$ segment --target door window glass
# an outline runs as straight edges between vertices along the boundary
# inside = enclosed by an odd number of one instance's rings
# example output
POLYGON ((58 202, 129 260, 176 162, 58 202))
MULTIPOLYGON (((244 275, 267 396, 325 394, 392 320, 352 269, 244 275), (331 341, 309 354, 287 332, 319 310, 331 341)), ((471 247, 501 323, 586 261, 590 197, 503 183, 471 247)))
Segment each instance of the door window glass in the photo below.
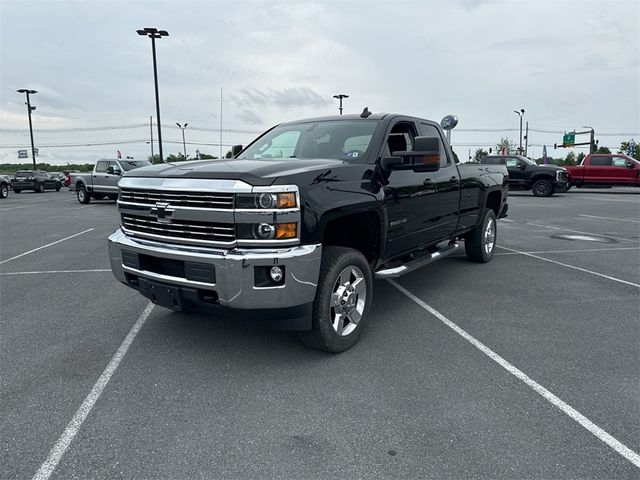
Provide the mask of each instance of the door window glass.
POLYGON ((106 173, 107 169, 108 162, 106 161, 99 161, 96 166, 96 167, 95 171, 99 173, 106 173))
POLYGON ((612 162, 612 161, 611 157, 599 156, 592 156, 590 162, 592 166, 611 166, 612 162))
POLYGON ((518 160, 514 158, 507 158, 506 161, 506 166, 509 167, 517 167, 518 163, 518 160))
POLYGON ((617 167, 625 167, 626 169, 626 159, 623 157, 613 157, 612 162, 612 166, 617 167))

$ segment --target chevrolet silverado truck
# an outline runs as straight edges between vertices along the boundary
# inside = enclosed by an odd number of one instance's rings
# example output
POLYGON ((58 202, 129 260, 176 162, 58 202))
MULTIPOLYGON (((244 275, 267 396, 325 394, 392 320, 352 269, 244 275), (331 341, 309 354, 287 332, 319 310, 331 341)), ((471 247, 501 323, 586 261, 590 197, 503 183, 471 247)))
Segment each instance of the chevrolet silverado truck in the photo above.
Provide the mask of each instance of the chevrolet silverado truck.
POLYGON ((114 276, 158 305, 176 310, 232 311, 241 318, 243 313, 277 328, 300 331, 301 340, 310 346, 330 352, 342 352, 355 344, 366 326, 373 296, 373 279, 395 278, 455 252, 463 240, 467 257, 474 262, 489 262, 495 250, 497 219, 507 215, 508 174, 504 165, 457 165, 438 123, 405 115, 361 114, 318 118, 281 124, 267 131, 247 147, 235 146, 233 159, 156 165, 127 172, 120 181, 118 203, 122 226, 108 238, 110 262, 114 276))
POLYGON ((562 193, 568 191, 570 187, 568 180, 569 176, 567 170, 563 167, 552 165, 538 165, 533 160, 521 155, 486 155, 480 159, 480 164, 501 164, 507 167, 509 178, 509 186, 510 190, 531 190, 534 196, 543 197, 547 197, 556 193, 562 193))
POLYGON ((78 201, 82 204, 86 204, 90 203, 91 199, 101 199, 108 198, 112 200, 116 200, 118 196, 118 183, 123 173, 138 168, 151 164, 147 161, 142 161, 115 159, 103 159, 97 161, 92 172, 88 173, 74 173, 70 175, 69 185, 71 190, 75 190, 78 201))
POLYGON ((640 186, 640 162, 624 154, 587 154, 579 166, 568 166, 569 178, 570 184, 577 187, 600 186, 640 186))

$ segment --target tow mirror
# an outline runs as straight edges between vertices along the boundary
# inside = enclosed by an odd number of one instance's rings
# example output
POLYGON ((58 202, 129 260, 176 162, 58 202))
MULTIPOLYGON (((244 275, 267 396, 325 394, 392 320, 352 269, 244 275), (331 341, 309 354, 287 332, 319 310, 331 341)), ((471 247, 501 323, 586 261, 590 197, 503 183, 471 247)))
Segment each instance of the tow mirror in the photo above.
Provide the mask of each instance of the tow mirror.
POLYGON ((516 167, 519 169, 524 170, 526 167, 527 166, 523 163, 518 163, 516 167))
POLYGON ((387 170, 413 170, 419 172, 431 172, 439 170, 442 152, 442 143, 439 137, 432 137, 420 136, 414 139, 414 151, 399 151, 391 152, 394 157, 386 157, 381 160, 381 166, 387 170))
POLYGON ((232 157, 234 157, 242 151, 243 149, 242 145, 234 145, 232 148, 232 157))
POLYGON ((629 168, 633 169, 634 167, 634 163, 630 161, 627 161, 626 163, 626 167, 629 168))

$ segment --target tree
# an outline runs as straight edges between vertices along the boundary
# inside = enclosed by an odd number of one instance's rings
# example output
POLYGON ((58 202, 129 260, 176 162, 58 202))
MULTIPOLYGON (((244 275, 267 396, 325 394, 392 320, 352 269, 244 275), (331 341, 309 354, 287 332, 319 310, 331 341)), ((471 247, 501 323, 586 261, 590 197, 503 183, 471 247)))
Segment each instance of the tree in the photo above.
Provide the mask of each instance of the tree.
POLYGON ((620 148, 618 153, 622 153, 630 156, 635 159, 640 161, 640 146, 634 142, 633 147, 631 152, 629 152, 629 143, 631 142, 621 142, 620 148))
POLYGON ((575 166, 576 164, 576 156, 574 152, 569 152, 566 157, 563 163, 564 165, 575 166))
POLYGON ((148 161, 153 164, 157 164, 161 163, 159 154, 154 154, 153 156, 149 155, 147 158, 148 161))
POLYGON ((477 149, 476 150, 474 156, 474 161, 479 162, 481 158, 482 158, 487 155, 488 155, 488 152, 483 150, 481 147, 477 149))
POLYGON ((609 148, 604 146, 603 147, 599 147, 595 153, 602 154, 611 154, 611 152, 609 148))
POLYGON ((496 146, 496 153, 499 154, 510 154, 514 149, 515 151, 515 143, 511 142, 508 138, 503 138, 501 137, 500 141, 496 146))
POLYGON ((230 150, 225 154, 225 158, 232 158, 233 154, 231 150, 230 150))
POLYGON ((582 162, 585 156, 586 156, 584 152, 581 152, 577 155, 576 160, 576 164, 578 165, 582 164, 582 162))
POLYGON ((218 159, 218 158, 219 157, 204 153, 200 153, 200 158, 201 160, 218 159))
POLYGON ((171 154, 166 158, 166 162, 172 162, 170 163, 177 162, 182 162, 187 160, 183 154, 184 153, 178 153, 177 155, 173 154, 171 154))

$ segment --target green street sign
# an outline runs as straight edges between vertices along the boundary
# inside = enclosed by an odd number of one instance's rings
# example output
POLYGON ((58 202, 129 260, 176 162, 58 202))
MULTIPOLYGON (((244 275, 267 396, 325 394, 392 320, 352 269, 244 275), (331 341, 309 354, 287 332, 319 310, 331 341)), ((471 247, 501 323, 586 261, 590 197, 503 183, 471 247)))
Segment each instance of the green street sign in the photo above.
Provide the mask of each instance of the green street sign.
POLYGON ((575 131, 573 132, 565 133, 563 136, 563 145, 566 146, 574 146, 575 142, 575 131))

